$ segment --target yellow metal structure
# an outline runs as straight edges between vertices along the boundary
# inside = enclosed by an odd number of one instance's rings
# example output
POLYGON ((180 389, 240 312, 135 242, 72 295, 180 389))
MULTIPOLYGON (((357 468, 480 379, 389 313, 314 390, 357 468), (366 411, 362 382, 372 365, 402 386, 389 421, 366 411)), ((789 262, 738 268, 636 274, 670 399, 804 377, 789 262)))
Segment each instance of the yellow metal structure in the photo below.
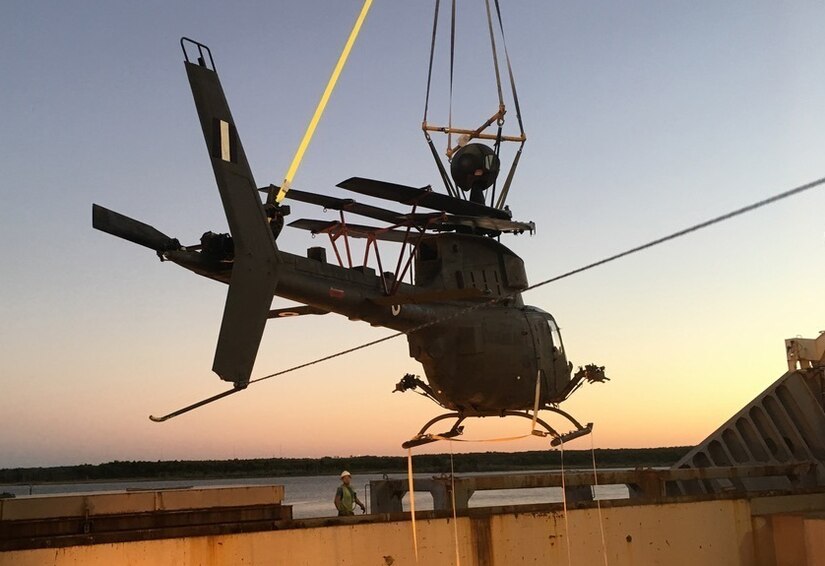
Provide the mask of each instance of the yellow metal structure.
POLYGON ((276 202, 280 203, 285 198, 295 174, 299 166, 329 99, 346 62, 364 21, 371 6, 373 0, 365 0, 359 15, 343 49, 316 109, 287 172, 276 198, 276 202))

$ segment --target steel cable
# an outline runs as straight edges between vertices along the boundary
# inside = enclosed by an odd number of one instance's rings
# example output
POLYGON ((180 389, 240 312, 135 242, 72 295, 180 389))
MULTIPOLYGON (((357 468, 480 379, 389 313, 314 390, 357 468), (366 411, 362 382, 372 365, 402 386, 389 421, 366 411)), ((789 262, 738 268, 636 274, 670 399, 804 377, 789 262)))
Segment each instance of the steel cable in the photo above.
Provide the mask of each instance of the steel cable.
MULTIPOLYGON (((802 193, 825 184, 825 177, 816 180, 783 192, 670 234, 650 241, 646 243, 550 278, 525 288, 522 293, 559 281, 642 251, 755 210, 802 193)), ((513 296, 508 296, 472 305, 451 315, 421 324, 406 332, 399 332, 302 364, 262 377, 250 380, 250 384, 258 382, 304 368, 367 348, 407 334, 411 334, 432 326, 448 321, 484 307, 511 299, 513 296)))
MULTIPOLYGON (((825 184, 825 177, 799 186, 686 228, 600 260, 569 271, 527 287, 521 291, 523 293, 595 268, 689 234, 708 227, 797 195, 825 184)), ((282 375, 377 345, 381 343, 437 325, 462 316, 470 312, 513 299, 513 294, 495 299, 474 304, 451 314, 419 325, 405 332, 399 332, 301 364, 249 381, 249 385, 282 375)), ((237 387, 160 417, 149 416, 154 422, 162 422, 235 393, 243 391, 246 387, 237 387)))

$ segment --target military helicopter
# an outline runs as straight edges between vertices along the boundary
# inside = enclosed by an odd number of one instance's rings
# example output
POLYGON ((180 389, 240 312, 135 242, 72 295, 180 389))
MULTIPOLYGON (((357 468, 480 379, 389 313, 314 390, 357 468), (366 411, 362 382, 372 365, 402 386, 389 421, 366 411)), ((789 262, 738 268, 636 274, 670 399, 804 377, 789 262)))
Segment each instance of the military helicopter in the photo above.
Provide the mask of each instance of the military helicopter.
POLYGON ((463 432, 462 422, 468 417, 513 416, 535 419, 554 445, 589 433, 593 424, 583 425, 557 406, 586 381, 605 381, 603 368, 590 364, 574 372, 566 357, 558 325, 551 314, 523 303, 521 292, 529 286, 523 260, 496 239, 503 233, 534 232, 534 223, 513 221, 509 210, 485 205, 484 192, 493 184, 500 167, 498 156, 484 143, 466 143, 452 157, 451 173, 456 185, 470 195, 464 198, 437 193, 430 187, 418 188, 353 176, 337 185, 347 191, 412 207, 403 213, 342 198, 290 189, 285 199, 340 211, 338 221, 298 219, 288 226, 329 236, 338 262, 328 263, 324 247, 311 247, 305 257, 278 249, 276 242, 291 208, 277 201, 279 186, 257 187, 209 50, 204 45, 183 37, 184 64, 231 234, 204 232, 199 244, 187 246, 144 223, 93 203, 93 227, 154 250, 162 261, 170 261, 201 276, 229 284, 212 370, 234 388, 153 421, 163 421, 248 387, 266 321, 276 317, 334 313, 407 334, 410 355, 423 365, 426 381, 407 373, 396 386, 395 391, 417 390, 449 411, 429 421, 405 448, 436 440, 426 430, 446 418, 456 421, 442 437, 455 437, 463 432), (394 271, 384 270, 377 243, 383 240, 402 244, 394 271), (562 435, 535 414, 542 409, 564 416, 575 428, 562 435), (354 265, 349 238, 366 239, 363 265, 354 265), (382 227, 348 223, 344 213, 367 217, 387 225, 382 227), (301 303, 300 307, 271 309, 273 295, 301 303), (366 265, 373 250, 380 272, 366 265), (193 62, 188 51, 199 53, 193 62))

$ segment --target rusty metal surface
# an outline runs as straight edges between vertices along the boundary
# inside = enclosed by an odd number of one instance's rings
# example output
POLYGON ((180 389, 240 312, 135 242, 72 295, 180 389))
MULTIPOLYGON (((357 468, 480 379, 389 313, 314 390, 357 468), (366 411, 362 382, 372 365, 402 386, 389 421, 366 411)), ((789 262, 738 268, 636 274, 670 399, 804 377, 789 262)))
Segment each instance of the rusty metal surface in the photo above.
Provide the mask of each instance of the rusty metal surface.
MULTIPOLYGON (((0 521, 0 550, 50 548, 157 539, 271 531, 291 531, 345 526, 352 527, 379 524, 408 523, 411 514, 399 510, 354 517, 291 520, 291 507, 275 505, 247 506, 233 508, 167 511, 21 521, 0 521)), ((737 477, 756 477, 766 474, 810 474, 815 466, 808 464, 717 469, 685 469, 609 471, 599 472, 599 485, 622 483, 637 487, 637 496, 632 499, 599 501, 602 510, 636 507, 640 508, 739 500, 745 502, 759 515, 804 511, 825 510, 825 487, 790 490, 784 495, 773 492, 738 493, 734 492, 668 496, 663 488, 669 481, 702 478, 737 477)), ((470 521, 472 536, 469 543, 477 557, 483 557, 491 539, 485 525, 490 525, 494 517, 527 517, 539 515, 552 516, 562 512, 561 502, 481 508, 458 508, 456 516, 470 521)), ((557 472, 456 478, 457 503, 466 506, 473 489, 519 489, 527 487, 561 487, 561 476, 557 472), (460 492, 467 497, 462 501, 460 492)), ((449 479, 442 478, 435 480, 416 480, 416 488, 440 486, 440 497, 434 500, 438 509, 416 513, 416 517, 421 521, 451 519, 449 479)), ((573 472, 565 474, 565 485, 572 490, 589 490, 593 482, 592 472, 573 472)), ((592 512, 598 503, 586 497, 568 498, 568 508, 592 512)), ((383 481, 386 488, 402 496, 407 483, 399 480, 383 481)))
POLYGON ((267 530, 273 528, 273 522, 292 519, 292 507, 280 505, 284 495, 284 487, 277 485, 227 486, 189 489, 149 490, 25 497, 0 500, 0 551, 27 548, 60 547, 132 540, 267 530))
POLYGON ((292 519, 292 507, 278 504, 236 507, 177 511, 165 511, 111 515, 30 520, 0 521, 0 552, 10 550, 69 546, 164 538, 272 530, 277 522, 292 519))
MULTIPOLYGON (((451 515, 433 518, 421 513, 418 520, 419 564, 434 566, 456 564, 456 553, 465 565, 566 564, 568 546, 572 564, 601 564, 606 553, 612 566, 631 566, 643 564, 666 564, 670 566, 693 566, 700 564, 747 566, 755 565, 749 502, 745 499, 721 499, 675 504, 603 506, 601 517, 592 508, 569 509, 567 515, 546 505, 543 510, 494 513, 479 508, 460 514, 455 522, 451 515), (600 545, 600 522, 604 525, 605 549, 600 545)), ((217 566, 241 564, 288 564, 298 566, 338 565, 344 566, 416 564, 409 519, 403 517, 394 520, 374 518, 368 519, 351 518, 315 522, 314 527, 296 528, 281 523, 278 530, 238 534, 224 534, 69 547, 0 553, 0 566, 33 566, 46 563, 58 566, 128 564, 135 566, 217 566)))
POLYGON ((179 489, 141 490, 121 492, 108 492, 31 496, 0 500, 0 522, 12 520, 32 520, 62 517, 83 517, 101 515, 120 515, 152 512, 277 504, 283 502, 284 488, 278 485, 249 485, 245 486, 221 486, 179 489))

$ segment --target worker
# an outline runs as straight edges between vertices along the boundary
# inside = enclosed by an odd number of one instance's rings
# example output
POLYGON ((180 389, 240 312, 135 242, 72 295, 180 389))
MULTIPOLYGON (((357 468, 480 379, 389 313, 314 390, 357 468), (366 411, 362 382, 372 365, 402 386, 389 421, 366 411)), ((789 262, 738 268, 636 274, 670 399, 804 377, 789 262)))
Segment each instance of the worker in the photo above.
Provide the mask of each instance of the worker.
POLYGON ((355 491, 350 487, 351 479, 351 474, 345 470, 341 474, 342 485, 338 487, 335 495, 334 502, 335 506, 338 511, 338 516, 350 516, 354 515, 354 505, 357 504, 365 514, 366 510, 364 504, 359 500, 355 491))

